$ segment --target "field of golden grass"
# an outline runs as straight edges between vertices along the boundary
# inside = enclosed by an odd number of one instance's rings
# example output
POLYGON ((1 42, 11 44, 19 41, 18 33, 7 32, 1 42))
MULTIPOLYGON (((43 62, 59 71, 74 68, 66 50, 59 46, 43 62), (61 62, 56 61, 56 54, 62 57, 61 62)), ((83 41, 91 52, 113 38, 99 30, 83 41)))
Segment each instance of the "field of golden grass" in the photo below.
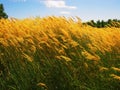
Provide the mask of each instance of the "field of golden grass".
POLYGON ((56 17, 52 17, 36 18, 29 18, 21 20, 15 19, 14 18, 10 19, 1 19, 0 22, 0 84, 1 90, 120 90, 119 82, 120 84, 120 28, 96 28, 85 25, 83 25, 79 18, 74 18, 56 17))

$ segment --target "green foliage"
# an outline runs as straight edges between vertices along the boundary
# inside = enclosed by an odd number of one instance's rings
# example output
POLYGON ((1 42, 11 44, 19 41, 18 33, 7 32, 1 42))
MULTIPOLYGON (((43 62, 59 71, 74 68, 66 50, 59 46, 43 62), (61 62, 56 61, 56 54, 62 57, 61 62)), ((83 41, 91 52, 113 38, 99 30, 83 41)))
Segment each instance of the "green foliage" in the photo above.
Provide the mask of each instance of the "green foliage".
MULTIPOLYGON (((86 24, 92 26, 93 27, 102 28, 109 27, 113 27, 120 28, 120 20, 115 19, 111 20, 113 19, 108 19, 107 21, 101 20, 102 21, 99 20, 95 22, 96 21, 92 20, 88 22, 86 22, 86 24)), ((85 24, 85 23, 84 22, 84 24, 85 24)))
POLYGON ((3 18, 8 18, 8 16, 4 11, 4 9, 3 4, 0 4, 0 19, 3 18))

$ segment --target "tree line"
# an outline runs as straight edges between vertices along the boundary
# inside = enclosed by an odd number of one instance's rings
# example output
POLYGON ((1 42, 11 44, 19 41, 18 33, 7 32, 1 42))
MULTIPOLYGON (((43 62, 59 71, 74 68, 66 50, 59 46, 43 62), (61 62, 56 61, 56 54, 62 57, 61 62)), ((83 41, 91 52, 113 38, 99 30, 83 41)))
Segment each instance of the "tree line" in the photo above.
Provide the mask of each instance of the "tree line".
POLYGON ((84 24, 91 25, 89 26, 100 28, 109 27, 113 27, 120 28, 120 20, 116 19, 108 19, 107 21, 101 20, 96 21, 96 22, 93 20, 92 20, 88 22, 82 23, 84 24))

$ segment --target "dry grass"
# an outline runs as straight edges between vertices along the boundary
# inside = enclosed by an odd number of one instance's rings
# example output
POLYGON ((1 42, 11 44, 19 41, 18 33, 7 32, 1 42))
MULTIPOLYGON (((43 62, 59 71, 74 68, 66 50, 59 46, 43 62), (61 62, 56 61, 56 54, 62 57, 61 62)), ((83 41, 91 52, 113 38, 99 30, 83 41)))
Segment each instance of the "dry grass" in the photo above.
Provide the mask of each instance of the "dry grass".
MULTIPOLYGON (((75 22, 72 18, 58 17, 46 17, 44 18, 30 18, 22 20, 13 19, 1 19, 0 22, 0 61, 4 67, 8 69, 10 73, 10 76, 5 76, 4 70, 0 68, 2 73, 0 79, 2 90, 10 89, 21 90, 21 89, 28 90, 30 87, 34 89, 40 88, 35 85, 40 82, 45 82, 41 85, 47 85, 50 90, 56 89, 57 90, 66 90, 64 89, 74 90, 72 89, 78 90, 82 89, 86 90, 94 88, 103 90, 103 87, 97 82, 100 81, 104 84, 104 80, 109 83, 104 85, 108 89, 108 84, 112 85, 110 82, 109 78, 104 75, 106 75, 101 67, 107 68, 108 76, 111 74, 109 71, 111 67, 119 67, 120 54, 119 56, 120 50, 120 28, 95 28, 88 26, 84 26, 78 18, 75 22), (3 83, 3 76, 8 77, 3 83), (95 77, 98 81, 94 81, 95 77), (20 85, 18 82, 24 83, 20 85), (90 84, 88 83, 93 82, 90 84), (60 83, 65 83, 63 84, 60 83)), ((115 86, 110 86, 111 89, 115 88, 115 86)), ((113 78, 117 77, 113 74, 112 74, 113 78)))

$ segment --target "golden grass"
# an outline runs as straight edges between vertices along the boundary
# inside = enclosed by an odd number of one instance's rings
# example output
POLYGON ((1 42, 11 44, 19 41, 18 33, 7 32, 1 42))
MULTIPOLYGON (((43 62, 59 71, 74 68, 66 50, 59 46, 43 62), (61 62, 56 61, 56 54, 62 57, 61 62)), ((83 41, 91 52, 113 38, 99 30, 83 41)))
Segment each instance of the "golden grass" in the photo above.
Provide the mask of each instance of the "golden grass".
MULTIPOLYGON (((0 19, 0 62, 1 62, 7 66, 8 62, 13 62, 18 61, 22 64, 17 68, 18 64, 12 66, 16 70, 22 67, 23 66, 21 72, 24 72, 24 67, 25 67, 29 66, 28 71, 29 73, 25 75, 28 75, 31 73, 31 76, 29 77, 35 76, 31 72, 30 68, 31 69, 35 72, 40 72, 38 73, 42 76, 39 77, 39 75, 35 74, 38 79, 45 74, 53 75, 53 80, 55 75, 51 73, 47 67, 51 67, 52 68, 57 67, 59 71, 62 71, 61 75, 62 73, 65 77, 65 74, 69 83, 68 75, 73 80, 75 79, 77 84, 78 80, 77 81, 78 77, 83 82, 85 82, 86 78, 91 77, 89 78, 97 77, 98 72, 101 73, 105 71, 109 71, 110 69, 108 68, 113 67, 111 68, 117 71, 120 71, 120 69, 115 67, 116 63, 120 60, 120 28, 95 28, 88 26, 82 24, 79 18, 75 20, 71 18, 60 17, 56 17, 52 16, 54 17, 36 18, 29 18, 21 20, 15 19, 14 18, 10 19, 0 19), (63 61, 65 62, 65 64, 57 65, 55 66, 54 63, 61 64, 56 61, 63 61), (49 73, 45 73, 41 71, 38 70, 40 69, 44 71, 44 70, 49 71, 49 73), (33 67, 32 64, 28 65, 24 62, 27 61, 30 63, 33 63, 33 67), (36 64, 36 63, 40 62, 40 65, 36 64), (49 66, 45 67, 45 63, 49 66), (66 65, 66 67, 64 66, 62 65, 66 65)), ((120 80, 120 77, 115 74, 111 74, 111 76, 115 79, 116 79, 120 80)), ((45 87, 49 86, 43 83, 38 83, 37 86, 43 87, 47 88, 45 87)), ((59 76, 59 75, 56 68, 55 74, 59 76)), ((20 76, 22 79, 23 80, 23 76, 20 76)), ((52 83, 51 85, 50 83, 51 87, 52 89, 52 83)), ((73 83, 69 85, 73 85, 73 83)), ((43 80, 45 79, 40 79, 43 80)), ((80 81, 79 84, 81 83, 80 81)))

